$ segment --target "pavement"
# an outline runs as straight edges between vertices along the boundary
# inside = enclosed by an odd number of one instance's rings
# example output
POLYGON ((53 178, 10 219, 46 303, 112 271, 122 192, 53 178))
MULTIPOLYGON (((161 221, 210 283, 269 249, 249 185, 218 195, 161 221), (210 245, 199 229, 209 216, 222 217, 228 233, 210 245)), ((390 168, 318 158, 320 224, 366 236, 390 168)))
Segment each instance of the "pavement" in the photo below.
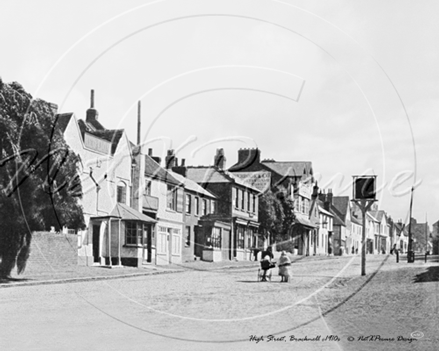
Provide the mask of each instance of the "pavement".
MULTIPOLYGON (((186 262, 179 264, 162 265, 162 266, 147 264, 141 267, 115 266, 111 267, 105 266, 60 266, 56 267, 48 266, 28 267, 22 275, 12 275, 11 279, 5 280, 0 280, 0 288, 26 286, 48 284, 56 284, 97 280, 117 279, 162 274, 180 273, 188 270, 203 271, 212 271, 229 269, 252 268, 258 269, 260 262, 250 261, 235 261, 209 262, 197 260, 192 262, 186 262)), ((323 255, 311 256, 298 256, 290 255, 292 263, 298 263, 334 261, 348 261, 360 256, 327 256, 323 255)), ((386 257, 386 255, 367 255, 367 259, 380 259, 386 257)), ((416 258, 416 264, 424 261, 425 257, 419 254, 416 258)), ((403 264, 407 261, 406 255, 400 255, 400 263, 403 264)), ((430 261, 434 260, 438 260, 438 256, 428 256, 430 261)), ((279 253, 275 253, 275 260, 279 255, 279 253)), ((390 256, 394 261, 396 256, 390 256)))

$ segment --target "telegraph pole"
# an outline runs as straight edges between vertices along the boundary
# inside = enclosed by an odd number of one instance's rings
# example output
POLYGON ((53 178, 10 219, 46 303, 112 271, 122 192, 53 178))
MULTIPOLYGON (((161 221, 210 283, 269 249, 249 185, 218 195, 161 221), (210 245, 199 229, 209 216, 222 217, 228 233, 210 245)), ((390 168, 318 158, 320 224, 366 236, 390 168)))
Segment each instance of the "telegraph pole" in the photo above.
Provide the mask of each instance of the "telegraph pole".
POLYGON ((412 215, 413 195, 414 187, 411 188, 410 208, 409 222, 408 233, 408 237, 409 243, 408 247, 407 262, 410 263, 414 263, 414 259, 413 242, 411 229, 412 215))

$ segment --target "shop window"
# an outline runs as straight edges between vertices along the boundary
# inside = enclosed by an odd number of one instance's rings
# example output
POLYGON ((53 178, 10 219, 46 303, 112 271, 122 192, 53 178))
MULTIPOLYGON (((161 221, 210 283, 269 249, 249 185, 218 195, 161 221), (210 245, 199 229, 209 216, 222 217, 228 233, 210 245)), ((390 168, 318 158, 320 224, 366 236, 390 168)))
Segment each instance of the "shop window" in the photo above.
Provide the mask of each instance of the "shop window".
POLYGON ((211 240, 211 244, 213 248, 221 249, 221 228, 216 228, 215 226, 212 230, 211 240))
POLYGON ((125 224, 125 239, 126 237, 125 244, 128 245, 137 245, 142 243, 142 239, 143 227, 142 223, 137 222, 133 221, 126 221, 125 224))
POLYGON ((237 229, 237 248, 240 249, 244 249, 244 228, 240 226, 238 226, 237 229))

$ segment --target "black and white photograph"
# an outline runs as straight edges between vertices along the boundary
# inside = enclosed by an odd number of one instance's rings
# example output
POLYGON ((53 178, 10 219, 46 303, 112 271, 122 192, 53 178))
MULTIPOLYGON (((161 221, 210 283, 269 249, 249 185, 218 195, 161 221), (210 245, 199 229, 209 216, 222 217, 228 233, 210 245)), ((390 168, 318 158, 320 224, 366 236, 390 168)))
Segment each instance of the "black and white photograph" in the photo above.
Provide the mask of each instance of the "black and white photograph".
POLYGON ((0 2, 0 316, 0 351, 67 350, 270 351, 274 350, 325 351, 426 351, 439 349, 439 2, 435 0, 89 0, 4 0, 0 2))

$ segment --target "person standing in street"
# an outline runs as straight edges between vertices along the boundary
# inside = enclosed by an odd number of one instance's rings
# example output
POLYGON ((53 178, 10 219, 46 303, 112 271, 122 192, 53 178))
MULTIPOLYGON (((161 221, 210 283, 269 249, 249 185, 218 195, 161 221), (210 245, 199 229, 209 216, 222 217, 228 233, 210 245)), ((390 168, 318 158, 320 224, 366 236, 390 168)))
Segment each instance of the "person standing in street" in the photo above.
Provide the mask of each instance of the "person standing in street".
POLYGON ((290 278, 290 274, 289 267, 291 265, 291 261, 289 257, 287 255, 286 251, 282 251, 279 261, 278 265, 279 269, 279 274, 281 277, 281 282, 289 282, 290 278))

